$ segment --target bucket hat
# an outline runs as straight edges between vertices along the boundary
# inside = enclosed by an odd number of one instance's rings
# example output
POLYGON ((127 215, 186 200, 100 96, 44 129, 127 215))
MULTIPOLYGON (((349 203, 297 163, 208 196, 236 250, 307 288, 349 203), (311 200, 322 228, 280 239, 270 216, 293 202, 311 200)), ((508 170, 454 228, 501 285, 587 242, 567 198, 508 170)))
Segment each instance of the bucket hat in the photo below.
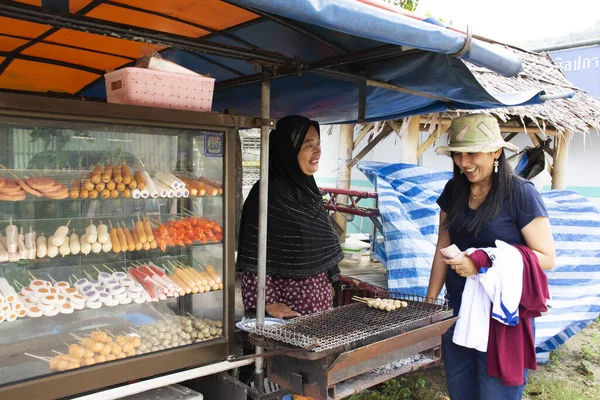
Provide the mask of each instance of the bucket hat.
POLYGON ((454 119, 448 131, 449 142, 447 146, 440 146, 434 151, 439 155, 444 155, 451 156, 451 152, 469 152, 473 153, 482 152, 494 152, 501 148, 505 148, 518 153, 518 148, 512 144, 503 140, 497 120, 492 116, 485 114, 471 114, 454 119))

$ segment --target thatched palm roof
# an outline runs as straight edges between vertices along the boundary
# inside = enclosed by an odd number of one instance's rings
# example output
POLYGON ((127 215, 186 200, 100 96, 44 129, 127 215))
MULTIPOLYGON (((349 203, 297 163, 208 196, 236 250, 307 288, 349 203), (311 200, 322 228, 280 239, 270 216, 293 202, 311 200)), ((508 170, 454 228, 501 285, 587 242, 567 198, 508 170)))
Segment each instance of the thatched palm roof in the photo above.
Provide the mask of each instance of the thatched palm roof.
POLYGON ((574 97, 569 99, 551 100, 539 105, 501 108, 487 110, 486 112, 496 116, 505 123, 525 121, 528 127, 539 127, 543 130, 547 127, 552 127, 561 132, 568 131, 582 133, 588 133, 591 128, 600 129, 600 102, 585 94, 583 90, 574 86, 565 76, 547 53, 535 53, 522 50, 500 44, 496 44, 516 53, 522 58, 524 70, 515 77, 504 77, 490 71, 471 64, 467 64, 478 80, 489 92, 504 93, 543 89, 549 94, 557 94, 567 92, 574 92, 574 97))

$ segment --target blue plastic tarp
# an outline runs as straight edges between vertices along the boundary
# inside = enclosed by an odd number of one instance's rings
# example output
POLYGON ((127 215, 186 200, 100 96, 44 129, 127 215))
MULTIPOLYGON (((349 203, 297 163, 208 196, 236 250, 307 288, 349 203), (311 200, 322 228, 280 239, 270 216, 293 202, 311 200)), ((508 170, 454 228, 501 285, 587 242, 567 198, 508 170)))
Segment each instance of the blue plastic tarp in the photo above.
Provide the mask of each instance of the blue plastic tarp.
MULTIPOLYGON (((452 173, 409 164, 390 164, 374 162, 361 162, 358 166, 376 187, 378 194, 378 207, 381 214, 384 237, 383 243, 377 243, 374 254, 387 268, 389 289, 393 292, 426 295, 431 266, 436 247, 439 218, 439 208, 436 201, 452 173)), ((547 273, 551 297, 550 303, 552 308, 549 314, 536 319, 536 341, 538 360, 544 361, 549 351, 555 349, 569 338, 599 317, 600 309, 600 212, 583 196, 573 191, 565 190, 541 193, 549 214, 556 251, 555 267, 547 273)))
MULTIPOLYGON (((445 54, 454 54, 460 51, 465 43, 465 35, 435 23, 431 23, 429 19, 418 19, 374 5, 375 2, 352 0, 233 0, 235 4, 254 8, 274 14, 337 31, 382 42, 410 47, 445 54)), ((522 70, 522 63, 517 55, 507 50, 496 47, 482 41, 473 39, 470 48, 461 58, 506 76, 514 76, 522 70)))
MULTIPOLYGON (((381 48, 392 45, 405 45, 417 50, 389 57, 339 65, 336 70, 357 75, 362 74, 365 78, 397 85, 435 98, 407 93, 379 87, 367 86, 365 121, 376 121, 456 109, 486 109, 539 103, 541 91, 501 94, 488 92, 477 80, 464 62, 447 54, 458 51, 464 43, 464 35, 442 26, 434 20, 421 20, 364 3, 372 0, 344 0, 328 1, 306 0, 285 1, 235 0, 233 3, 286 18, 299 29, 265 18, 228 29, 226 35, 215 33, 208 38, 211 42, 240 46, 232 37, 238 38, 256 47, 309 63, 381 48)), ((272 79, 271 84, 271 119, 293 114, 300 114, 323 123, 352 123, 359 120, 359 83, 307 71, 301 74, 272 79)), ((220 83, 253 75, 260 70, 247 61, 206 54, 199 54, 170 48, 162 52, 163 57, 202 74, 209 74, 217 80, 213 101, 213 111, 221 112, 227 109, 246 115, 260 115, 260 82, 248 83, 231 87, 219 87, 220 83)), ((498 70, 506 68, 505 73, 515 73, 522 67, 514 52, 475 40, 471 51, 463 59, 498 70)), ((104 80, 99 80, 81 92, 84 97, 105 98, 104 80)))

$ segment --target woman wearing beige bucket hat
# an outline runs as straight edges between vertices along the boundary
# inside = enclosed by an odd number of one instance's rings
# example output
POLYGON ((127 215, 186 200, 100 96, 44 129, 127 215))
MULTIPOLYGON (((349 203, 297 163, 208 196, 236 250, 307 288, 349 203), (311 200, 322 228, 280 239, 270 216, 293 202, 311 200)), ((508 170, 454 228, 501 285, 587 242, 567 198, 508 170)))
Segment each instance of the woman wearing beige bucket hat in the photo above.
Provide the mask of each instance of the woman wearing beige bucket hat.
MULTIPOLYGON (((454 176, 447 183, 437 202, 440 207, 440 222, 436 252, 434 257, 427 296, 436 299, 445 284, 447 300, 457 316, 461 308, 462 296, 467 278, 483 272, 493 264, 486 252, 477 249, 496 247, 496 239, 518 247, 525 247, 539 265, 538 271, 550 269, 554 266, 555 252, 548 214, 541 197, 532 183, 514 175, 506 160, 504 149, 518 151, 514 145, 503 140, 497 121, 494 117, 484 114, 473 114, 454 119, 448 132, 449 144, 436 149, 437 154, 450 156, 454 163, 454 176), (461 252, 457 257, 449 258, 445 249, 453 243, 461 252)), ((453 343, 454 326, 443 337, 443 355, 449 392, 452 399, 461 400, 521 399, 528 370, 536 368, 534 338, 534 328, 528 319, 519 326, 519 343, 507 344, 508 339, 496 335, 492 328, 494 320, 487 318, 480 326, 490 326, 487 352, 453 343), (518 360, 523 369, 515 370, 514 365, 502 367, 509 360, 518 360)))

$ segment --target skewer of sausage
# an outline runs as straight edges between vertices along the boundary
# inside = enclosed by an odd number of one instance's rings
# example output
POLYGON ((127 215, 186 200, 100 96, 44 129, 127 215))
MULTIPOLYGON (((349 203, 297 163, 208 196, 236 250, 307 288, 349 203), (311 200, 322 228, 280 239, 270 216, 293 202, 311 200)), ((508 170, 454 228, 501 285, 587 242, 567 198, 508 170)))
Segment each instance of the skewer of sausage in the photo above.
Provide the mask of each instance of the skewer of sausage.
POLYGON ((101 178, 102 182, 107 183, 110 181, 111 181, 112 175, 113 174, 112 167, 109 162, 104 168, 104 171, 101 178))
POLYGON ((112 222, 110 221, 109 220, 110 227, 110 231, 109 233, 110 239, 112 243, 112 249, 114 253, 118 253, 121 252, 121 247, 119 239, 117 233, 117 229, 112 226, 112 222))
POLYGON ((199 181, 204 182, 205 184, 214 188, 217 189, 217 194, 221 194, 223 193, 222 184, 218 182, 214 181, 204 177, 199 177, 199 181))
MULTIPOLYGON (((95 184, 90 180, 85 180, 83 184, 83 189, 87 190, 88 192, 93 189, 94 189, 96 184, 95 184)), ((80 190, 81 192, 81 189, 80 190)))
POLYGON ((26 182, 21 179, 18 179, 17 182, 19 185, 24 191, 37 197, 42 197, 42 193, 32 188, 25 183, 26 182))
POLYGON ((18 249, 18 230, 16 226, 12 224, 12 217, 11 215, 9 224, 6 229, 6 240, 7 244, 6 248, 9 253, 16 253, 18 249))
POLYGON ((101 182, 102 182, 102 167, 100 164, 96 164, 90 174, 90 179, 92 183, 97 184, 101 182))
POLYGON ((108 234, 108 227, 100 221, 100 223, 97 227, 97 241, 102 244, 106 243, 110 238, 108 234))
POLYGON ((145 231, 143 222, 140 219, 139 214, 138 216, 138 220, 135 224, 135 226, 137 233, 139 239, 142 244, 146 243, 148 240, 148 238, 145 231))
POLYGON ((134 243, 133 245, 133 241, 131 238, 131 244, 128 240, 123 228, 122 229, 119 223, 117 223, 117 236, 118 236, 121 248, 124 252, 127 248, 127 250, 132 251, 135 247, 134 243), (129 248, 132 247, 131 249, 129 248))
POLYGON ((222 282, 222 280, 219 276, 216 271, 211 265, 207 264, 205 265, 206 271, 213 279, 217 284, 222 282))
POLYGON ((121 167, 117 164, 115 165, 114 165, 112 169, 113 171, 113 176, 112 174, 113 181, 117 184, 121 183, 123 180, 122 172, 121 171, 121 167))
POLYGON ((47 253, 47 242, 46 238, 43 233, 36 239, 36 254, 37 258, 42 258, 46 257, 47 253))
POLYGON ((14 196, 19 198, 24 196, 26 194, 18 192, 24 191, 33 195, 37 197, 42 197, 42 194, 38 191, 30 187, 28 184, 7 168, 0 163, 0 167, 4 169, 16 179, 17 184, 15 188, 14 192, 9 192, 6 187, 7 180, 4 181, 1 190, 4 192, 1 194, 11 196, 11 193, 14 193, 14 196))
POLYGON ((143 222, 143 226, 147 239, 148 242, 152 242, 154 239, 154 237, 151 225, 148 219, 146 217, 143 222))
POLYGON ((140 172, 139 170, 134 173, 134 178, 136 182, 137 186, 138 190, 142 190, 146 187, 144 178, 141 171, 140 172))
POLYGON ((79 198, 81 187, 81 182, 79 179, 75 179, 77 180, 74 180, 71 186, 71 188, 69 192, 69 197, 74 200, 78 198, 79 198))
MULTIPOLYGON (((130 168, 127 166, 125 162, 123 162, 122 165, 122 176, 123 180, 122 181, 125 185, 129 185, 133 180, 133 179, 130 168)), ((136 186, 137 188, 137 184, 136 182, 136 186)))
POLYGON ((127 243, 128 252, 129 251, 134 251, 136 247, 135 244, 132 233, 131 232, 124 222, 123 223, 123 229, 127 243))
POLYGON ((28 255, 27 259, 32 260, 36 259, 36 246, 35 233, 32 229, 32 227, 30 224, 30 232, 25 235, 25 242, 28 253, 28 255))
POLYGON ((23 233, 23 228, 21 225, 19 236, 18 234, 17 244, 20 257, 21 260, 27 260, 28 258, 28 251, 25 242, 25 236, 23 233))
POLYGON ((143 244, 140 241, 137 235, 137 231, 135 228, 135 223, 132 222, 134 227, 133 228, 131 231, 132 236, 135 246, 135 250, 139 251, 140 250, 143 248, 143 244))

